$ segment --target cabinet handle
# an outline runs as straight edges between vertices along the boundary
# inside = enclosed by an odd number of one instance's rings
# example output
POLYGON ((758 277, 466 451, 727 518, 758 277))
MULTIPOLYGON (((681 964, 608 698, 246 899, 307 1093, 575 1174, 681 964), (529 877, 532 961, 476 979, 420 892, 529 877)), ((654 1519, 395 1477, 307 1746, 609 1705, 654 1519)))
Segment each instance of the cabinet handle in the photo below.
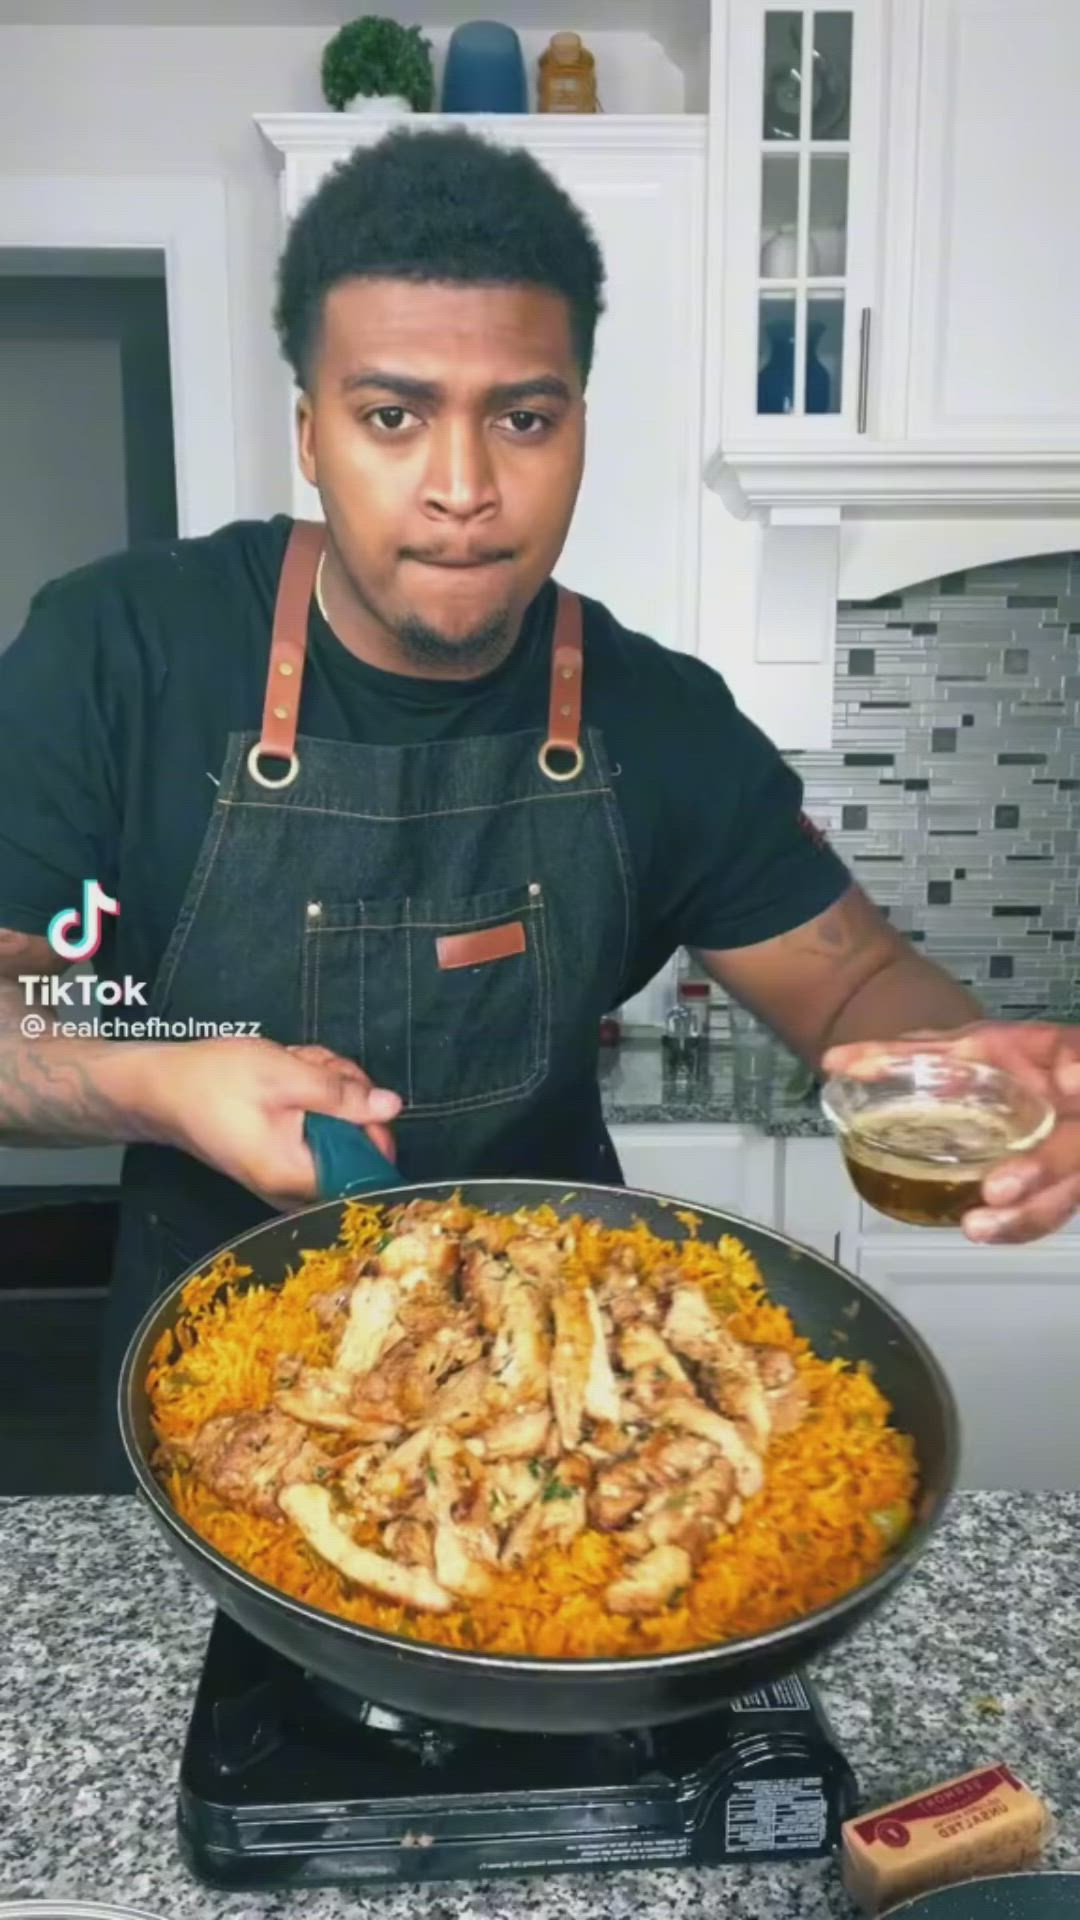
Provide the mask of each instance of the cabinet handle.
POLYGON ((861 310, 857 406, 857 430, 859 434, 865 434, 867 430, 871 317, 871 309, 867 306, 861 310))

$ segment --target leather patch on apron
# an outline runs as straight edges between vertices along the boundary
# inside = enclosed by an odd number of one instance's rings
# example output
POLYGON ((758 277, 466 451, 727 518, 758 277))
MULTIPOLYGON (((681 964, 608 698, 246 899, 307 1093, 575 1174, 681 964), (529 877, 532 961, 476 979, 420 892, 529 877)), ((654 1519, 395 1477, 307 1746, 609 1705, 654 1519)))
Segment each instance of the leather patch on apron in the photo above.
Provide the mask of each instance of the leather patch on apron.
POLYGON ((439 969, 446 970, 484 964, 524 953, 526 949, 526 938, 523 924, 519 920, 500 926, 473 932, 439 937, 436 942, 439 969))

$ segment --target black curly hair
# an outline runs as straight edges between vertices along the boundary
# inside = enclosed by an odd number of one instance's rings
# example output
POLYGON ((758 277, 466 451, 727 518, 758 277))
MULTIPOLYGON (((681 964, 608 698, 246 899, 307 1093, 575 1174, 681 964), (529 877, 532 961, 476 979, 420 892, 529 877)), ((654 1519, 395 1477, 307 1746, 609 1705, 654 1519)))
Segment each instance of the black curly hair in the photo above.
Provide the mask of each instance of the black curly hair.
POLYGON ((572 339, 583 385, 591 368, 596 323, 603 310, 604 267, 601 252, 582 212, 529 151, 500 147, 462 129, 414 131, 394 129, 372 147, 358 149, 328 175, 294 218, 279 264, 275 321, 282 349, 301 388, 308 383, 317 346, 324 298, 336 283, 354 276, 479 285, 535 285, 564 295, 569 307, 572 339))

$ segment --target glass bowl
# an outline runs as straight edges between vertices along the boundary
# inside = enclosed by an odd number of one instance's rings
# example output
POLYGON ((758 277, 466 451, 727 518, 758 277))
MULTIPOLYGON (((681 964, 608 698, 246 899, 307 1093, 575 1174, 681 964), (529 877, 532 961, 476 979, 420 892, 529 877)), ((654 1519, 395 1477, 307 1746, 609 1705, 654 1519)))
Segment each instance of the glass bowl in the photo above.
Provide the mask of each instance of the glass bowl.
POLYGON ((1055 1122, 1054 1110, 1043 1097, 1002 1070, 942 1053, 926 1052, 913 1055, 882 1055, 878 1069, 871 1077, 836 1076, 827 1083, 821 1093, 821 1107, 839 1139, 851 1181, 864 1200, 881 1213, 910 1224, 941 1227, 958 1226, 966 1212, 982 1204, 981 1187, 986 1174, 1009 1157, 1030 1150, 1050 1132, 1055 1122))

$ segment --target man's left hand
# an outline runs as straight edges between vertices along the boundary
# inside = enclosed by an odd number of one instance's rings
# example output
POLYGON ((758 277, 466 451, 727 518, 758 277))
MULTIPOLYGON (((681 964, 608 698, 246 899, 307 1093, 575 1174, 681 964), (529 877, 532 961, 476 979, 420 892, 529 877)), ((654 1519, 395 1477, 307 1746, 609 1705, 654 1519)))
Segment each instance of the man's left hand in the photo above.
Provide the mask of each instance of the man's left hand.
POLYGON ((860 1043, 830 1048, 822 1062, 826 1072, 873 1076, 885 1055, 934 1051, 983 1062, 1008 1072, 1051 1102, 1058 1116, 1057 1125, 1038 1148, 989 1172, 982 1186, 985 1205, 964 1215, 963 1230, 972 1241, 1012 1244, 1036 1240, 1062 1227, 1080 1206, 1080 1028, 1049 1023, 982 1022, 953 1032, 926 1032, 890 1042, 860 1043))

